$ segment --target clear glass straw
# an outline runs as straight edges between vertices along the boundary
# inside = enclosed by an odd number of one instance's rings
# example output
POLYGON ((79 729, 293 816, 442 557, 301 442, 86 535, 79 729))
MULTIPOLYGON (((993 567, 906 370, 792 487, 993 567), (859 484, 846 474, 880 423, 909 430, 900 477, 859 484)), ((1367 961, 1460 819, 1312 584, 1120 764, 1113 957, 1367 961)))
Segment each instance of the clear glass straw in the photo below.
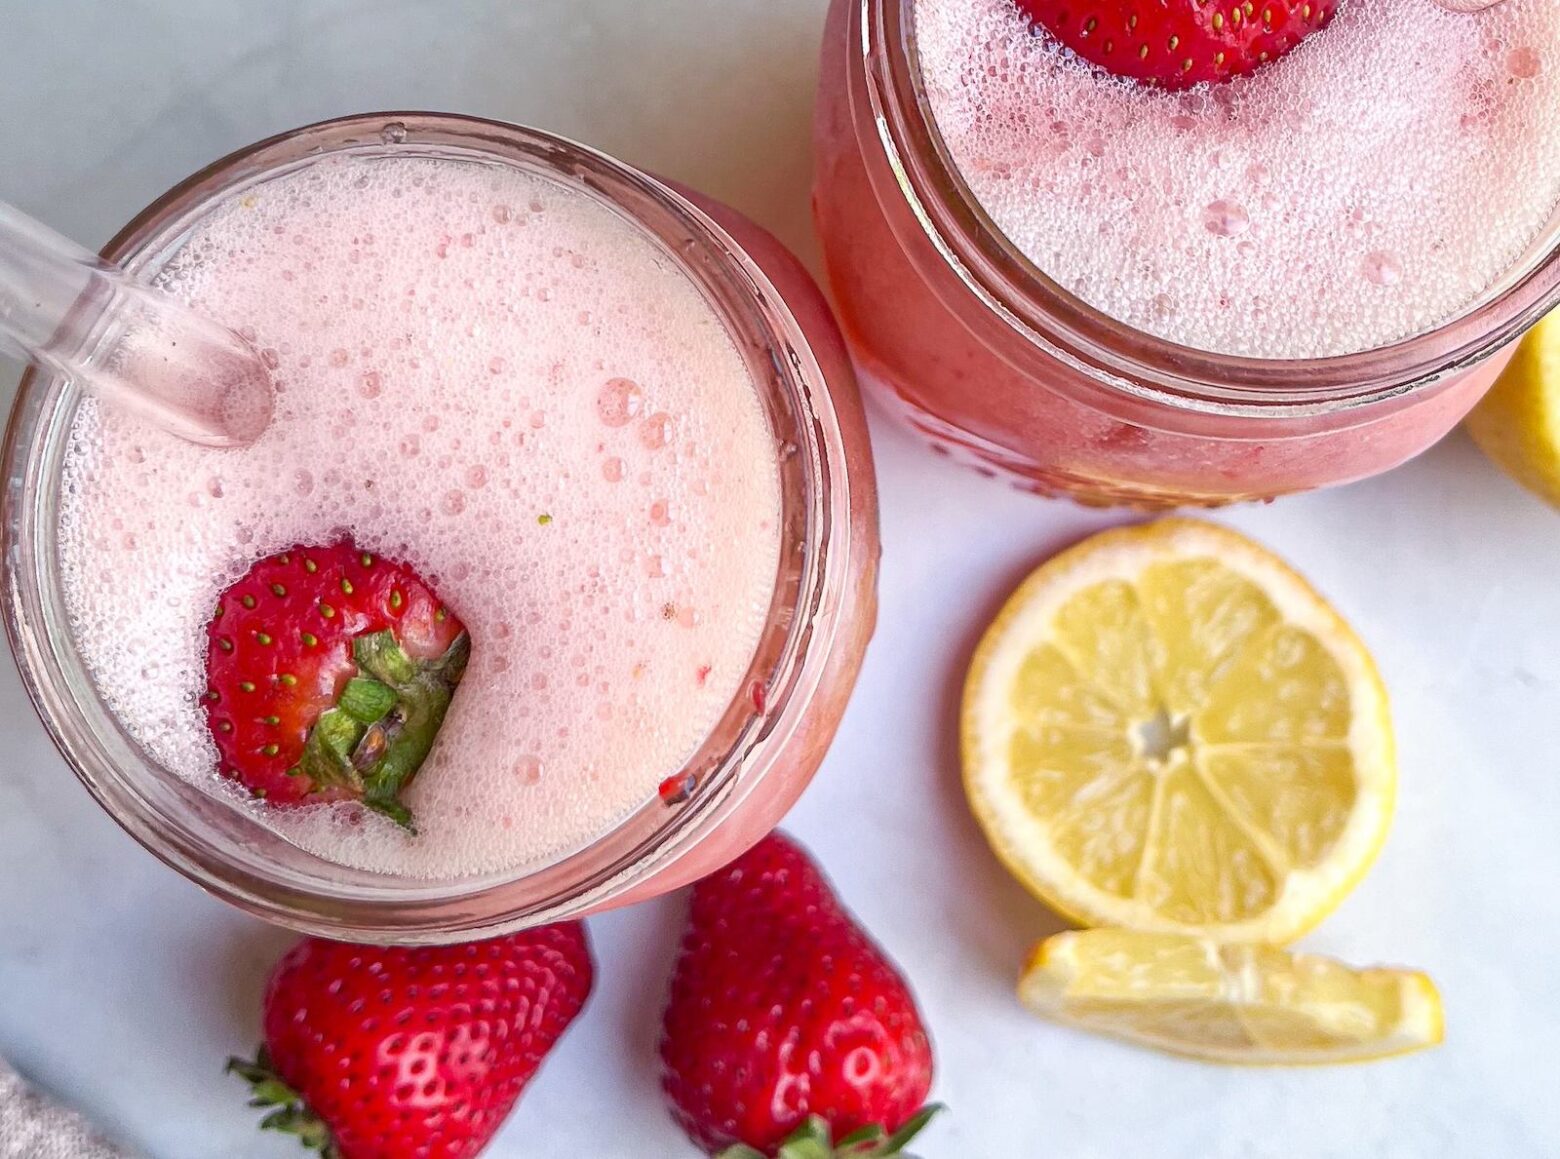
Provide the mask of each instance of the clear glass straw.
POLYGON ((255 350, 236 334, 62 236, 7 203, 0 201, 0 352, 15 355, 45 371, 74 381, 104 401, 185 440, 213 447, 241 446, 253 442, 270 422, 274 398, 270 373, 255 350))

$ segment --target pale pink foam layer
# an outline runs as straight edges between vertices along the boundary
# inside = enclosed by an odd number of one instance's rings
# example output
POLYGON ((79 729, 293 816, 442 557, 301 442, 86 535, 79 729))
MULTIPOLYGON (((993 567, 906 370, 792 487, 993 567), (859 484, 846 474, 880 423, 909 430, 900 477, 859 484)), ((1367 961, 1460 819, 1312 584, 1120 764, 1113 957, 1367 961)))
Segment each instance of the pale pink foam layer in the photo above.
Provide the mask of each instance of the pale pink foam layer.
POLYGON ((780 497, 774 442, 748 370, 720 319, 678 267, 638 229, 579 193, 511 169, 445 161, 336 158, 260 187, 206 219, 163 276, 165 286, 255 338, 284 386, 274 426, 249 450, 217 453, 180 443, 87 403, 77 421, 66 466, 60 555, 77 642, 108 704, 150 754, 186 778, 221 790, 196 697, 203 687, 203 627, 219 591, 261 554, 350 532, 363 547, 405 559, 427 576, 471 628, 473 660, 434 753, 408 796, 422 834, 415 839, 351 809, 257 810, 270 825, 310 851, 365 869, 435 877, 510 870, 580 847, 644 801, 695 751, 740 686, 768 612, 778 566, 780 497))
POLYGON ((1499 283, 1552 223, 1560 197, 1560 2, 1511 0, 1479 16, 1446 11, 1427 0, 1347 0, 1334 23, 1286 58, 1233 83, 1176 95, 1102 77, 1029 27, 1013 0, 913 0, 920 59, 936 121, 957 166, 992 219, 1048 275, 1107 314, 1172 341, 1212 351, 1262 357, 1316 357, 1378 347, 1433 327, 1463 312, 1499 283))

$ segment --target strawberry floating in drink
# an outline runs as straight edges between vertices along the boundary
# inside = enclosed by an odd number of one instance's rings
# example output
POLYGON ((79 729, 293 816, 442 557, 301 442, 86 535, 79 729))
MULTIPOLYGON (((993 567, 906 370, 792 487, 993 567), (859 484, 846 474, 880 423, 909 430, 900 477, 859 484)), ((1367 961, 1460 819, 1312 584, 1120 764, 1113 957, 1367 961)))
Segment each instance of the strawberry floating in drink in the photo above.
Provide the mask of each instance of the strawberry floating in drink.
POLYGON ((570 921, 481 942, 445 946, 377 947, 306 938, 285 955, 271 976, 264 999, 264 1043, 255 1061, 230 1059, 228 1069, 252 1084, 252 1106, 271 1108, 261 1126, 293 1135, 328 1159, 469 1159, 483 1151, 548 1053, 583 1007, 593 984, 593 966, 584 925, 570 921))
POLYGON ((1326 26, 1337 12, 1338 0, 1016 0, 1026 14, 1081 57, 1114 74, 1175 90, 1243 75, 1291 51, 1308 35, 1326 26))
POLYGON ((897 969, 844 909, 821 872, 801 848, 777 833, 696 886, 665 1015, 661 1045, 663 1087, 674 1116, 695 1143, 725 1159, 903 1155, 903 1147, 936 1110, 924 1105, 933 1077, 932 1047, 910 990, 897 969))
POLYGON ((405 565, 362 551, 346 540, 323 547, 298 546, 260 561, 223 593, 207 630, 207 690, 202 701, 224 774, 273 804, 354 800, 410 829, 413 818, 399 797, 429 753, 466 665, 471 642, 462 624, 418 575, 405 565))

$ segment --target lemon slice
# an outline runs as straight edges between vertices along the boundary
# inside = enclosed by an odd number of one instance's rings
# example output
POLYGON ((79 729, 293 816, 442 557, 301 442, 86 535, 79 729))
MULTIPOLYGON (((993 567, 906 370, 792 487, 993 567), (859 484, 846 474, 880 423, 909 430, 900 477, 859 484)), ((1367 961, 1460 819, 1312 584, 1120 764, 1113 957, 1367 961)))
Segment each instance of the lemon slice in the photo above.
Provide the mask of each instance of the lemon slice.
POLYGON ((1524 339, 1494 387, 1466 421, 1467 429, 1481 449, 1518 482, 1556 506, 1560 506, 1560 310, 1542 320, 1524 339))
POLYGON ((1186 935, 1100 929, 1055 935, 1038 946, 1018 985, 1021 999, 1033 1011, 1063 1023, 1203 1060, 1252 1064, 1311 1064, 1361 1061, 1399 1054, 1438 1044, 1444 1035, 1440 998, 1431 980, 1421 973, 1383 968, 1356 970, 1328 958, 1267 947, 1223 944, 1186 935))
POLYGON ((1043 900, 1080 923, 1201 934, 1234 941, 1288 942, 1325 917, 1362 876, 1384 841, 1396 790, 1393 744, 1385 690, 1367 651, 1348 626, 1305 581, 1270 553, 1234 532, 1209 523, 1177 519, 1099 534, 1042 565, 1008 601, 976 650, 964 692, 962 743, 966 794, 998 857, 1043 900))

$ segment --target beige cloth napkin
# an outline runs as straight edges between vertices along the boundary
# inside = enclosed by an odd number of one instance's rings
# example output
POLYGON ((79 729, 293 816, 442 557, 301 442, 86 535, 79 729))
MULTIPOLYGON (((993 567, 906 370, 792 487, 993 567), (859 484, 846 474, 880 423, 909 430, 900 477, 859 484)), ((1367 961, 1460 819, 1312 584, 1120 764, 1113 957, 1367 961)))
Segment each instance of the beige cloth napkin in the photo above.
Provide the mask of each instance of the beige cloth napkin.
POLYGON ((28 1085, 4 1061, 0 1059, 0 1159, 129 1159, 130 1153, 113 1146, 96 1133, 80 1116, 53 1103, 28 1085))

